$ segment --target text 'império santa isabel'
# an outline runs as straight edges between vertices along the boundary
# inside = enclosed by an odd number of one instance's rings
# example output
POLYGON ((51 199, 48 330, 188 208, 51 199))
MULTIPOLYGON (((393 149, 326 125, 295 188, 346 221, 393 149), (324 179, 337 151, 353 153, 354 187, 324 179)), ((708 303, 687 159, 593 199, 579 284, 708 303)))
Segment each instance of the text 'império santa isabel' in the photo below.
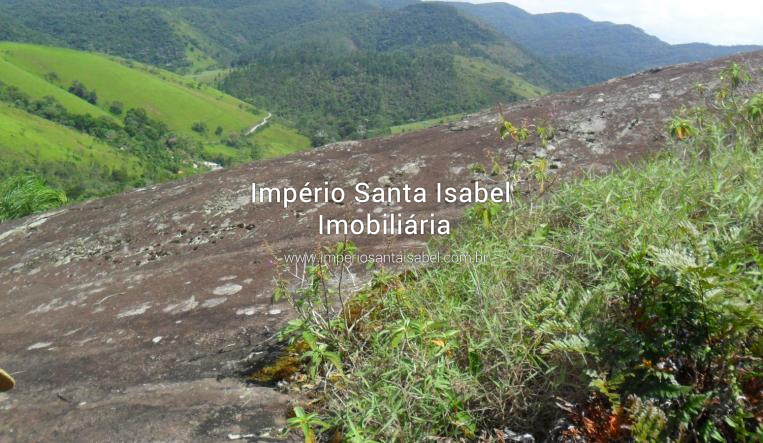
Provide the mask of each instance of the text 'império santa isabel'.
MULTIPOLYGON (((446 220, 436 220, 434 214, 430 214, 429 218, 421 218, 414 214, 404 215, 396 213, 383 215, 378 220, 367 213, 365 218, 353 220, 340 220, 324 219, 323 215, 319 215, 319 234, 389 235, 404 234, 408 235, 433 234, 446 235, 450 233, 450 223, 446 220)), ((348 202, 348 192, 342 187, 332 187, 327 181, 321 186, 313 186, 308 182, 299 188, 291 187, 269 187, 252 183, 252 203, 277 203, 287 210, 292 204, 331 203, 342 205, 348 202)), ((487 187, 476 181, 472 186, 459 188, 444 186, 438 182, 434 194, 435 202, 440 204, 509 203, 512 197, 512 185, 507 181, 503 187, 487 187)), ((358 183, 353 188, 352 201, 359 204, 372 203, 393 205, 398 203, 421 204, 429 202, 429 194, 425 188, 419 187, 414 188, 406 184, 400 187, 372 187, 367 183, 358 183)))

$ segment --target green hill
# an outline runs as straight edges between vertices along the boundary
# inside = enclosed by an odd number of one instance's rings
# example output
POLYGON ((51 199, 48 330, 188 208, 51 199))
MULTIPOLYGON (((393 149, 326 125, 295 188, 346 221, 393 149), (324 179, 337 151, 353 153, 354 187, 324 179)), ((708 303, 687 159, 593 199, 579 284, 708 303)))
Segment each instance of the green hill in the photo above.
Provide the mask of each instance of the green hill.
MULTIPOLYGON (((88 113, 95 116, 106 116, 108 113, 86 101, 70 93, 65 89, 51 83, 42 76, 34 75, 10 61, 4 56, 8 55, 0 49, 0 79, 6 84, 14 86, 35 98, 49 97, 53 97, 70 111, 75 113, 84 114, 88 113)), ((6 43, 0 43, 0 48, 5 47, 6 43)))
MULTIPOLYGON (((109 107, 115 102, 120 102, 125 110, 131 108, 144 108, 150 116, 165 123, 172 130, 206 140, 216 140, 220 138, 211 133, 220 126, 224 132, 239 132, 250 128, 263 120, 267 113, 210 87, 176 74, 138 63, 104 55, 52 47, 5 42, 0 44, 0 78, 4 83, 18 87, 22 91, 36 98, 52 96, 73 113, 89 113, 95 116, 109 115, 109 107), (98 94, 98 102, 94 105, 66 90, 74 81, 78 81, 98 94), (200 134, 191 129, 196 122, 203 122, 210 129, 208 134, 200 134)), ((304 149, 306 142, 275 122, 254 136, 255 143, 262 142, 265 151, 273 145, 279 153, 284 151, 283 143, 293 143, 292 150, 304 149), (281 133, 287 138, 281 139, 272 135, 281 133)))
POLYGON ((95 114, 108 114, 109 105, 115 101, 121 101, 124 108, 145 108, 150 116, 164 122, 172 129, 180 132, 191 133, 192 124, 201 121, 213 128, 221 126, 226 130, 239 131, 252 126, 263 119, 267 113, 254 110, 240 101, 207 87, 196 88, 195 84, 175 74, 127 61, 95 54, 60 48, 12 43, 0 43, 0 74, 6 83, 14 85, 34 97, 53 95, 69 109, 95 114), (66 91, 74 81, 79 81, 89 89, 97 92, 98 100, 97 107, 66 91))
POLYGON ((130 178, 142 177, 145 173, 145 167, 137 157, 121 152, 91 136, 41 118, 16 108, 9 104, 0 102, 0 177, 13 175, 24 170, 33 171, 45 177, 52 185, 72 191, 82 193, 87 188, 91 194, 106 194, 118 191, 120 187, 112 177, 113 171, 122 171, 130 178))
POLYGON ((456 113, 476 111, 499 102, 509 102, 541 95, 556 86, 542 64, 496 32, 464 16, 454 8, 438 4, 415 4, 399 9, 341 15, 296 26, 265 39, 239 60, 239 67, 227 73, 220 85, 223 90, 250 102, 268 106, 280 114, 293 119, 302 130, 310 135, 315 145, 348 138, 360 138, 384 132, 393 126, 456 113))
POLYGON ((209 160, 226 165, 249 161, 256 158, 277 156, 309 147, 309 140, 277 121, 272 121, 252 135, 246 135, 249 129, 263 121, 268 113, 194 80, 166 71, 110 56, 39 45, 4 42, 0 44, 0 102, 4 103, 4 116, 12 114, 5 123, 13 126, 14 134, 21 134, 25 123, 35 122, 35 131, 11 139, 5 136, 1 156, 17 166, 0 170, 0 174, 21 170, 40 172, 51 181, 76 190, 83 196, 102 195, 120 187, 170 179, 179 175, 206 170, 198 167, 200 161, 209 160), (87 157, 72 147, 81 145, 94 146, 87 157), (81 172, 84 165, 93 170, 93 174, 81 172), (60 167, 55 162, 64 162, 73 168, 60 167), (60 140, 61 146, 58 153, 54 148, 60 140))

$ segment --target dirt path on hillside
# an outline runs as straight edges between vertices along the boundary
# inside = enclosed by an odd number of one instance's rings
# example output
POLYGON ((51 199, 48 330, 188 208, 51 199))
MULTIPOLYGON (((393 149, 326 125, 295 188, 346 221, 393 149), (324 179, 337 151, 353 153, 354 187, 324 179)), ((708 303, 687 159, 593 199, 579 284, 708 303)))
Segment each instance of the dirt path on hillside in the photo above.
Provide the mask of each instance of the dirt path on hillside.
POLYGON ((253 134, 260 128, 267 124, 272 117, 272 113, 269 112, 268 115, 263 121, 249 129, 246 135, 250 135, 253 134))

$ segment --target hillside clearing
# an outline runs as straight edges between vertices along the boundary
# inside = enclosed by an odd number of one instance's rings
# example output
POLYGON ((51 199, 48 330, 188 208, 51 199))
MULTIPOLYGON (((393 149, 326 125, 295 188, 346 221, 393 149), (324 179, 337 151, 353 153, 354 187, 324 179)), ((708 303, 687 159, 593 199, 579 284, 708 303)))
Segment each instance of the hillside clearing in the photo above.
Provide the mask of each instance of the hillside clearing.
MULTIPOLYGON (((191 127, 194 122, 205 122, 209 128, 223 127, 227 131, 240 131, 250 127, 252 123, 261 120, 267 115, 263 112, 250 112, 252 107, 234 98, 205 86, 198 88, 191 82, 182 82, 180 76, 155 68, 148 68, 136 63, 90 53, 59 48, 10 43, 1 43, 0 48, 6 62, 38 79, 50 78, 54 72, 56 80, 49 81, 53 86, 65 89, 76 80, 98 93, 99 108, 106 114, 110 102, 121 101, 126 108, 145 108, 153 118, 159 119, 176 131, 192 134, 191 127)), ((17 86, 23 89, 23 84, 17 86)))

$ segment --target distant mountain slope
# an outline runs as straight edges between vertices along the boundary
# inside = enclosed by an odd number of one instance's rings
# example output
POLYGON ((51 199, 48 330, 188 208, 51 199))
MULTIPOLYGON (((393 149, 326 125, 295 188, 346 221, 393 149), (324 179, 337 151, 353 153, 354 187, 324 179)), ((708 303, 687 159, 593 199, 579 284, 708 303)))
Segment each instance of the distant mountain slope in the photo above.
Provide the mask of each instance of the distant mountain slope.
POLYGON ((462 45, 498 43, 504 39, 492 29, 478 24, 460 14, 453 8, 445 4, 433 4, 419 3, 395 10, 366 11, 361 13, 343 14, 308 22, 302 25, 268 35, 264 42, 255 44, 259 56, 288 48, 299 48, 309 42, 319 40, 344 46, 343 50, 369 50, 381 52, 407 48, 420 48, 439 44, 462 45))
POLYGON ((193 165, 207 159, 222 163, 244 162, 258 157, 280 155, 309 147, 309 140, 279 123, 271 121, 253 135, 245 136, 249 129, 263 121, 268 114, 226 94, 172 73, 121 59, 68 49, 17 43, 0 43, 0 103, 5 105, 4 117, 11 119, 9 106, 13 108, 15 139, 6 138, 0 149, 0 157, 3 161, 0 177, 27 170, 41 173, 54 182, 70 188, 86 188, 75 193, 87 196, 109 193, 121 186, 165 180, 198 170, 193 165), (75 152, 75 146, 92 146, 88 155, 75 152), (92 165, 92 172, 74 173, 84 165, 92 165), (63 139, 59 152, 53 152, 58 139, 63 139), (127 157, 124 162, 103 159, 127 157), (98 183, 90 183, 93 173, 97 176, 98 183))
MULTIPOLYGON (((295 30, 303 25, 350 14, 369 14, 400 9, 421 2, 417 0, 256 0, 68 0, 63 8, 59 0, 0 0, 0 40, 39 42, 114 54, 179 72, 197 72, 226 65, 273 35, 295 30)), ((561 13, 533 15, 506 3, 479 4, 449 3, 491 25, 552 68, 558 85, 565 87, 589 84, 657 65, 714 58, 755 48, 750 46, 724 47, 697 44, 672 46, 632 26, 592 21, 581 15, 561 13)), ((396 26, 409 32, 411 26, 396 26)))
POLYGON ((448 3, 492 26, 510 39, 531 52, 554 70, 554 75, 569 87, 580 86, 595 83, 655 66, 712 59, 735 53, 761 49, 754 46, 739 46, 725 47, 702 44, 670 45, 634 26, 592 21, 580 14, 556 13, 534 15, 507 3, 471 4, 472 3, 448 3))
POLYGON ((268 37, 239 61, 240 67, 227 75, 220 85, 226 92, 259 104, 265 104, 297 121, 300 128, 311 135, 315 145, 346 138, 358 138, 391 126, 453 113, 476 110, 498 103, 538 96, 555 87, 555 82, 542 64, 495 31, 466 17, 450 6, 421 2, 401 9, 342 15, 308 23, 268 37))
POLYGON ((173 70, 195 70, 209 67, 209 62, 225 64, 235 58, 236 54, 264 37, 313 20, 317 20, 339 14, 395 8, 415 2, 415 0, 327 0, 315 1, 293 0, 262 0, 254 1, 228 0, 67 0, 63 6, 59 0, 0 0, 0 15, 15 18, 6 36, 0 26, 0 39, 51 43, 83 50, 93 50, 121 56, 173 70))

